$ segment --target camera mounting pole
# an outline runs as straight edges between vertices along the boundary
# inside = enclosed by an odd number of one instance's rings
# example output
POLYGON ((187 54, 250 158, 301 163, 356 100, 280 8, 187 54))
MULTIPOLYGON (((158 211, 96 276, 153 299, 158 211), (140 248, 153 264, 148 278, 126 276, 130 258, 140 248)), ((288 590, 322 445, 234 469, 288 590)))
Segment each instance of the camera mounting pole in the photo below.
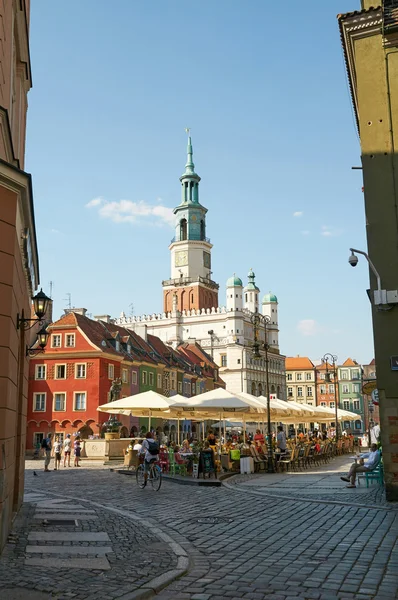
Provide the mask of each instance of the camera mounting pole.
MULTIPOLYGON (((398 290, 392 290, 388 291, 382 289, 381 284, 381 278, 374 265, 367 253, 358 249, 350 248, 352 255, 355 255, 355 253, 363 255, 366 259, 368 261, 369 265, 377 280, 377 290, 374 291, 374 303, 376 307, 380 307, 385 306, 396 304, 398 303, 398 290)), ((392 306, 388 307, 392 309, 392 306)))

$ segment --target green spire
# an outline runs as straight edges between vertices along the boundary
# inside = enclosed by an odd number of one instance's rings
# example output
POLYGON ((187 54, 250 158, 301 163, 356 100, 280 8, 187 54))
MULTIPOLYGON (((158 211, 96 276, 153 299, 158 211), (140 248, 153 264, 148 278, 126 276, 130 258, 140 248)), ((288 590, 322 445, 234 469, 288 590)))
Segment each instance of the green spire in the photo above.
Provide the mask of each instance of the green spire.
POLYGON ((191 136, 188 137, 187 154, 187 162, 185 166, 185 174, 190 175, 195 174, 194 170, 193 155, 193 151, 191 139, 191 136))

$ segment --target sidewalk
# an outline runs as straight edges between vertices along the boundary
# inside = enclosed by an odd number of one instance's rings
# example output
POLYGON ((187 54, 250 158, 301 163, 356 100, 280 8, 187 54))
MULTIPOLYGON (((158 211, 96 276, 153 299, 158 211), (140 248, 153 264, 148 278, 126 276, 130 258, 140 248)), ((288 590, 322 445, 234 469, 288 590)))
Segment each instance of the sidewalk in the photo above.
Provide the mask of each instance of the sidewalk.
POLYGON ((367 489, 365 479, 361 479, 359 485, 354 489, 347 489, 347 484, 341 481, 340 476, 346 476, 353 460, 349 455, 343 455, 335 458, 329 463, 299 471, 270 474, 266 473, 259 473, 248 475, 237 475, 224 482, 224 486, 240 491, 249 492, 270 497, 274 496, 280 498, 310 500, 319 502, 338 503, 361 506, 383 508, 390 510, 398 510, 398 504, 387 503, 383 487, 376 482, 371 483, 367 489))

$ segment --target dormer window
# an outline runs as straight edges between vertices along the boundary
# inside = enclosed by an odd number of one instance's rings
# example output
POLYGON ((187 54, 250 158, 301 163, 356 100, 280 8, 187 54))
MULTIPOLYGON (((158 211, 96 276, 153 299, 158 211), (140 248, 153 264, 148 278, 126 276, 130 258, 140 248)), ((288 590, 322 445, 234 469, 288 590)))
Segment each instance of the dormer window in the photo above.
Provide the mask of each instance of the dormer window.
POLYGON ((120 352, 120 343, 117 339, 115 342, 115 347, 117 352, 120 352))
POLYGON ((130 354, 131 354, 131 346, 129 343, 127 346, 127 353, 130 354))

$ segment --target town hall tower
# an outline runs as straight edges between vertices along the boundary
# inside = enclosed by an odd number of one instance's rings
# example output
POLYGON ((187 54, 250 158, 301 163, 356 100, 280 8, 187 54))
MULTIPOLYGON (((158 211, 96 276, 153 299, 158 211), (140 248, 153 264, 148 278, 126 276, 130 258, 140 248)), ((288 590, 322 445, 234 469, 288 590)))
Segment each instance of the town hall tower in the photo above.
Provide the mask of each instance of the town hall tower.
POLYGON ((165 313, 176 311, 218 308, 218 293, 219 285, 211 280, 211 253, 212 245, 206 235, 206 217, 207 209, 199 203, 199 183, 201 178, 196 174, 193 160, 192 137, 188 136, 187 161, 184 174, 180 177, 182 198, 181 203, 173 210, 176 216, 175 229, 175 235, 169 247, 171 255, 171 278, 162 282, 163 287, 164 305, 163 309, 165 313))

